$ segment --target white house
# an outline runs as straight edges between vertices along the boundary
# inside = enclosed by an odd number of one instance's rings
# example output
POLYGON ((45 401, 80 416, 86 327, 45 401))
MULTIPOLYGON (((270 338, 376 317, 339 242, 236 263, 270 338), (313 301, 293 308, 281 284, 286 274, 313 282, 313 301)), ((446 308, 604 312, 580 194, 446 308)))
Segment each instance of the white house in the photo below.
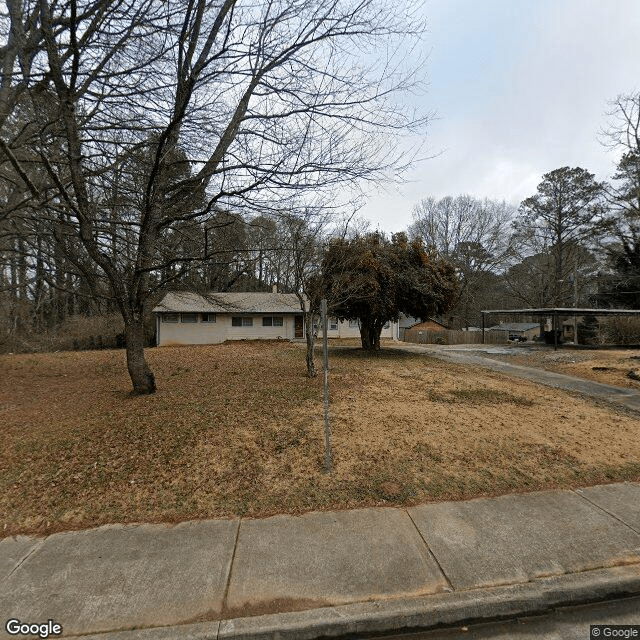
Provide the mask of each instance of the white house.
MULTIPOLYGON (((213 344, 235 339, 305 339, 304 319, 298 298, 295 294, 251 292, 213 293, 202 295, 190 292, 169 292, 153 310, 156 316, 156 346, 196 344, 213 344)), ((329 318, 328 337, 334 338, 360 337, 358 321, 339 321, 329 318)), ((387 323, 380 337, 397 338, 397 323, 387 323)))
POLYGON ((304 338, 304 322, 299 300, 295 294, 247 292, 197 294, 189 292, 169 292, 153 310, 156 315, 156 342, 157 346, 185 344, 213 344, 235 339, 287 339, 304 338))
MULTIPOLYGON (((328 318, 328 331, 327 333, 329 338, 360 338, 360 325, 358 320, 338 320, 334 318, 328 318)), ((384 326, 381 333, 381 338, 385 338, 398 339, 398 322, 387 322, 384 326)), ((318 337, 322 337, 322 330, 319 322, 317 322, 315 327, 318 337)))

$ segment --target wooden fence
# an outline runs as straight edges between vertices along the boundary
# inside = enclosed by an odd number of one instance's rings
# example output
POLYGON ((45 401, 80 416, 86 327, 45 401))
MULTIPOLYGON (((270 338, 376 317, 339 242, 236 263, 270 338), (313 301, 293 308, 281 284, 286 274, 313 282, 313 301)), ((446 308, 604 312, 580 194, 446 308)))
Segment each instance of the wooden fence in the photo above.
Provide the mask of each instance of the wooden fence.
MULTIPOLYGON (((482 331, 455 331, 449 330, 437 331, 415 330, 406 330, 404 339, 405 341, 419 344, 475 344, 482 343, 482 331)), ((508 342, 508 336, 507 332, 499 331, 485 331, 484 344, 503 344, 508 342)))

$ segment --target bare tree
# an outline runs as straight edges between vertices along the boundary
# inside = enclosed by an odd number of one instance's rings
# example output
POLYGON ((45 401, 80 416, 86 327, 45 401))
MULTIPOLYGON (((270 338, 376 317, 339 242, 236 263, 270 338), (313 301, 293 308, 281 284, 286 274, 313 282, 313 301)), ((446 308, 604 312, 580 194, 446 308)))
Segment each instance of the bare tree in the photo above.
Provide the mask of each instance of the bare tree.
POLYGON ((0 127, 2 127, 22 98, 24 93, 39 82, 44 82, 41 74, 33 70, 34 61, 42 48, 42 35, 39 18, 40 9, 37 1, 27 0, 5 0, 6 13, 0 13, 0 32, 2 36, 0 50, 0 127))
POLYGON ((303 315, 305 327, 306 347, 306 368, 308 377, 316 377, 317 373, 314 356, 315 342, 315 320, 319 317, 321 292, 320 279, 320 263, 322 259, 322 242, 328 222, 328 216, 308 208, 302 216, 285 216, 282 221, 284 245, 290 258, 292 281, 292 287, 298 298, 303 315))
POLYGON ((466 195, 441 199, 427 198, 415 205, 413 215, 414 221, 409 230, 411 237, 420 238, 424 244, 455 265, 460 282, 460 286, 451 313, 457 316, 462 326, 477 321, 481 307, 487 302, 483 290, 485 281, 492 289, 495 274, 503 269, 513 254, 509 240, 511 224, 516 209, 507 203, 488 200, 479 200, 466 195))
POLYGON ((354 181, 380 178, 403 164, 401 153, 391 154, 392 139, 406 131, 422 131, 428 118, 414 115, 393 100, 415 81, 413 72, 385 54, 402 38, 419 36, 422 26, 413 26, 411 13, 376 1, 271 0, 259 3, 224 0, 213 3, 202 0, 120 0, 100 2, 38 0, 30 9, 38 23, 35 53, 26 72, 20 61, 34 47, 21 36, 15 56, 4 59, 11 76, 30 85, 34 78, 53 94, 53 117, 42 114, 30 148, 47 177, 46 186, 34 184, 2 132, 3 148, 31 196, 38 200, 40 220, 73 266, 97 292, 107 290, 124 318, 128 369, 135 393, 153 393, 157 384, 144 356, 144 319, 155 297, 174 276, 172 265, 194 265, 203 255, 180 255, 171 240, 180 226, 190 221, 211 222, 223 211, 264 213, 276 209, 299 210, 304 193, 335 190, 354 181), (141 151, 151 160, 142 184, 135 185, 136 197, 123 197, 134 185, 123 178, 122 167, 141 151), (47 150, 53 142, 63 150, 63 157, 52 158, 47 150), (175 164, 178 156, 184 169, 176 175, 175 164))
POLYGON ((603 132, 605 145, 621 153, 611 184, 607 185, 606 194, 608 210, 596 229, 599 235, 600 243, 608 259, 610 269, 599 298, 601 302, 610 305, 622 305, 636 308, 640 308, 640 91, 633 94, 619 96, 612 104, 612 108, 609 114, 609 127, 603 132))

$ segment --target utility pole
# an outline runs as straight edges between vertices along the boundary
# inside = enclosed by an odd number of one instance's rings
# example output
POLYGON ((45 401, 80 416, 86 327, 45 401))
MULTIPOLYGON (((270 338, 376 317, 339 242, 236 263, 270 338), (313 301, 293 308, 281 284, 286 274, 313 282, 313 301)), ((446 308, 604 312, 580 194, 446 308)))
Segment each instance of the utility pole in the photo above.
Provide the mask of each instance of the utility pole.
POLYGON ((324 416, 325 452, 324 465, 324 471, 328 473, 332 468, 331 441, 331 433, 329 415, 329 399, 328 376, 329 367, 328 360, 328 331, 327 300, 322 298, 321 303, 321 315, 323 338, 323 386, 324 394, 323 398, 324 416))
MULTIPOLYGON (((574 310, 577 310, 578 304, 578 294, 577 273, 577 269, 574 268, 574 310)), ((574 312, 574 328, 573 326, 574 345, 578 345, 578 338, 577 312, 574 312)))

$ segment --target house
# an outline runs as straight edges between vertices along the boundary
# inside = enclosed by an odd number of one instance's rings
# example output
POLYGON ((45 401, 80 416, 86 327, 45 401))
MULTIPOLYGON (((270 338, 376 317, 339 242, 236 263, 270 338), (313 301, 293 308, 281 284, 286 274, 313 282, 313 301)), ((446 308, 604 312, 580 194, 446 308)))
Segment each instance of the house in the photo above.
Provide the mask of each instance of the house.
POLYGON ((488 331, 505 332, 510 340, 531 340, 540 336, 540 323, 512 322, 514 323, 501 323, 487 329, 488 331))
POLYGON ((562 321, 562 338, 563 342, 575 342, 574 337, 574 329, 576 328, 576 324, 583 321, 583 316, 562 321))
POLYGON ((404 341, 417 342, 421 341, 416 337, 426 333, 444 333, 447 329, 446 325, 431 318, 425 320, 416 322, 404 330, 403 337, 404 341))
POLYGON ((169 292, 153 310, 156 316, 156 345, 213 344, 236 339, 304 339, 304 320, 298 297, 294 294, 251 292, 213 293, 202 295, 190 292, 169 292))
POLYGON ((446 325, 432 318, 429 318, 423 321, 422 319, 400 314, 399 323, 398 336, 400 340, 404 340, 408 331, 416 328, 416 330, 435 332, 441 332, 447 329, 446 325))
MULTIPOLYGON (((339 320, 330 317, 328 320, 328 330, 327 332, 328 338, 360 338, 360 324, 358 320, 339 320)), ((385 324, 381 332, 381 338, 397 339, 398 331, 398 322, 385 322, 385 324)), ((314 326, 317 333, 318 337, 322 337, 322 331, 319 321, 314 326)))
MULTIPOLYGON (((156 316, 156 345, 214 344, 236 339, 284 339, 289 340, 305 338, 304 319, 297 294, 285 294, 274 292, 269 293, 255 292, 211 293, 204 295, 188 292, 169 292, 153 310, 156 316)), ((360 337, 358 321, 339 321, 333 317, 328 320, 328 338, 341 338, 360 337)), ((397 338, 397 323, 387 323, 382 331, 381 338, 397 338)))

